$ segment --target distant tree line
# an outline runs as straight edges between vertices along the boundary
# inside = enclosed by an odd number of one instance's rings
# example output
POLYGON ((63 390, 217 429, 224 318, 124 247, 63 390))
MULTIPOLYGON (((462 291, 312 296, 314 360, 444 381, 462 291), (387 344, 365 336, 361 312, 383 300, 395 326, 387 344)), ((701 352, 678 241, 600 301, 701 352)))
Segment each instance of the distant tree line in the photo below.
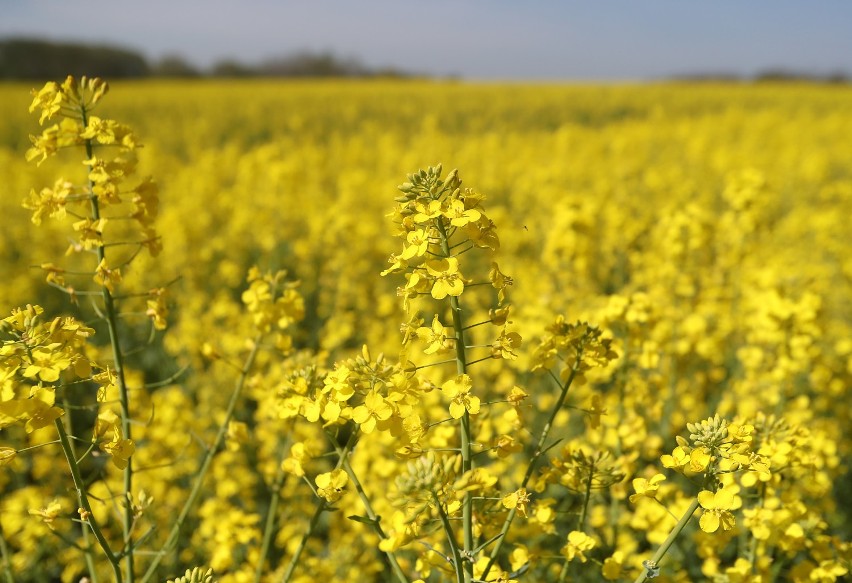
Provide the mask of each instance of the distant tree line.
POLYGON ((124 78, 169 77, 181 78, 206 77, 410 77, 410 73, 392 68, 368 68, 355 59, 339 57, 329 52, 316 53, 306 52, 265 60, 257 64, 248 64, 233 60, 221 60, 208 70, 202 70, 179 55, 168 55, 152 63, 141 54, 124 47, 48 41, 26 38, 0 39, 0 79, 13 80, 56 79, 71 74, 77 76, 99 76, 112 79, 124 78))
MULTIPOLYGON (((200 69, 179 55, 167 55, 152 63, 140 53, 124 47, 63 42, 52 42, 34 38, 0 39, 0 80, 41 80, 63 78, 68 74, 77 75, 99 76, 112 79, 154 77, 192 78, 201 77, 412 77, 413 73, 393 68, 368 68, 356 59, 339 57, 330 52, 301 52, 250 64, 230 59, 219 61, 207 70, 200 69)), ((670 79, 689 82, 788 81, 846 83, 852 80, 848 74, 843 72, 820 74, 781 69, 768 69, 748 77, 733 73, 695 72, 672 76, 670 79)))
POLYGON ((693 82, 740 82, 747 81, 760 83, 765 82, 803 82, 839 84, 849 83, 852 79, 848 74, 842 71, 836 71, 823 74, 780 68, 770 68, 759 71, 753 75, 747 76, 735 73, 723 72, 698 72, 673 75, 671 79, 676 81, 693 82))

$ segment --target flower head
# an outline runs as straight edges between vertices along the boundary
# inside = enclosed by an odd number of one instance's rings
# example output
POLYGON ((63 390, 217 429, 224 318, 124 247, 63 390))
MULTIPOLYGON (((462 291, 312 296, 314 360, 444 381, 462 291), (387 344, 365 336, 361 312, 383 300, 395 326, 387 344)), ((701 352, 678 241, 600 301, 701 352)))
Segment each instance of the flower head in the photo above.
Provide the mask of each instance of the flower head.
POLYGON ((442 391, 445 396, 452 400, 449 407, 450 415, 455 419, 462 417, 466 411, 471 414, 477 414, 480 409, 480 401, 479 397, 470 394, 472 386, 472 380, 467 374, 463 374, 442 384, 442 391))
POLYGON ((345 490, 345 487, 348 482, 348 475, 343 469, 336 469, 327 473, 319 474, 315 480, 318 495, 327 501, 332 503, 340 499, 345 490))

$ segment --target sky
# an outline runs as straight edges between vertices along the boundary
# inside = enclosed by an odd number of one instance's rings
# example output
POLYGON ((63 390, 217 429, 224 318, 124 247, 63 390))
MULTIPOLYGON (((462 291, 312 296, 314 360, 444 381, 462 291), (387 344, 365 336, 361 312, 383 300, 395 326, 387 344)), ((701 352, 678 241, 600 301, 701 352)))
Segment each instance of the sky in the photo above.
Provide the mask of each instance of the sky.
POLYGON ((55 40, 116 44, 140 51, 152 61, 174 53, 205 69, 221 59, 235 59, 248 64, 301 51, 329 51, 340 57, 355 58, 370 67, 393 67, 417 73, 487 80, 642 80, 697 73, 726 73, 749 75, 776 68, 819 74, 842 72, 852 76, 852 1, 844 0, 529 0, 11 0, 0 0, 0 38, 34 36, 55 40))

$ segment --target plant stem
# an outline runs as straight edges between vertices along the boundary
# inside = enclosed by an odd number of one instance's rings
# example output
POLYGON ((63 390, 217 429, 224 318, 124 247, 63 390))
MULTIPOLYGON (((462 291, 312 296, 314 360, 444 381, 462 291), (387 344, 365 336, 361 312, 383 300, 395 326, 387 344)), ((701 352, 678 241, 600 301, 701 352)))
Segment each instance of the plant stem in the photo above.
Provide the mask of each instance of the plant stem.
POLYGON ((463 564, 462 556, 451 525, 447 516, 443 509, 442 504, 437 495, 433 492, 433 499, 441 521, 442 525, 447 536, 449 546, 453 555, 454 566, 456 574, 457 583, 463 583, 465 580, 465 570, 463 564))
POLYGON ((226 410, 225 415, 213 442, 209 447, 197 474, 191 491, 172 528, 162 549, 154 555, 154 559, 143 576, 140 583, 147 583, 154 575, 157 568, 165 555, 176 545, 184 522, 201 494, 203 482, 215 456, 224 441, 228 425, 232 418, 242 394, 248 375, 252 368, 258 354, 263 334, 258 334, 253 341, 251 351, 247 357, 236 383, 226 410))
MULTIPOLYGON (((587 518, 595 467, 594 464, 589 468, 589 474, 586 483, 586 488, 584 494, 584 500, 582 510, 578 520, 577 531, 584 532, 585 523, 587 518)), ((565 580, 571 568, 571 561, 566 558, 563 565, 558 581, 561 583, 565 580)))
MULTIPOLYGON (((458 375, 466 374, 467 370, 465 347, 465 328, 462 321, 460 304, 458 296, 450 296, 451 311, 455 333, 455 346, 457 370, 458 375)), ((466 491, 462 503, 463 541, 464 557, 469 558, 474 547, 473 540, 473 520, 472 495, 471 491, 466 491)), ((473 467, 473 461, 471 453, 471 441, 470 418, 469 413, 466 409, 460 420, 462 468, 462 474, 471 471, 473 467)), ((451 255, 448 235, 443 220, 439 218, 436 223, 440 236, 440 241, 442 252, 447 258, 451 255)), ((473 563, 466 560, 464 564, 465 583, 471 583, 473 563)))
POLYGON ((104 535, 95 521, 93 512, 86 492, 84 483, 67 434, 64 425, 58 417, 54 422, 58 432, 62 449, 65 454, 72 476, 80 505, 86 513, 85 521, 90 527, 95 537, 111 565, 114 573, 116 582, 121 583, 123 579, 118 559, 110 547, 104 535))
POLYGON ((322 515, 328 508, 328 503, 325 499, 321 499, 318 504, 306 530, 281 580, 284 583, 289 583, 300 558, 309 539, 313 533, 322 515))
MULTIPOLYGON (((369 498, 366 494, 360 481, 350 463, 347 455, 343 460, 343 467, 350 479, 353 483, 365 509, 368 517, 372 522, 373 528, 382 540, 387 538, 380 524, 380 518, 373 509, 369 498)), ((402 583, 408 583, 408 580, 401 567, 393 551, 386 551, 385 553, 392 569, 397 579, 402 583)))
MULTIPOLYGON (((292 576, 309 539, 312 535, 322 515, 329 507, 328 501, 324 498, 320 498, 315 511, 310 520, 308 528, 305 532, 281 580, 282 583, 288 583, 292 576)), ((357 441, 358 435, 358 431, 353 431, 344 447, 338 450, 338 460, 334 469, 340 469, 357 441)))
MULTIPOLYGON (((84 523, 81 523, 81 532, 84 544, 84 555, 86 564, 89 574, 89 578, 92 583, 98 583, 98 577, 89 537, 89 533, 84 523)), ((78 459, 73 441, 69 439, 70 452, 79 463, 94 447, 96 443, 92 443, 83 458, 78 459)), ((73 436, 73 428, 70 414, 63 416, 63 424, 67 426, 66 431, 68 434, 73 436)), ((70 409, 67 390, 63 392, 63 404, 66 410, 70 409)))
MULTIPOLYGON (((668 550, 689 521, 697 509, 699 505, 697 497, 692 502, 678 522, 658 549, 650 561, 652 567, 658 565, 668 550)), ((643 583, 648 577, 650 570, 646 567, 633 583, 643 583)))
MULTIPOLYGON (((531 458, 520 486, 520 488, 526 488, 534 472, 536 464, 544 452, 543 448, 557 415, 562 408, 567 397, 568 392, 578 371, 582 356, 582 350, 580 350, 568 378, 561 387, 561 392, 539 437, 534 454, 531 458)), ((518 510, 514 508, 509 511, 500 533, 501 535, 491 553, 488 563, 483 571, 482 578, 485 579, 496 560, 505 541, 507 532, 511 526, 518 510)))
POLYGON ((255 573, 255 583, 260 583, 263 572, 263 570, 272 540, 274 527, 276 522, 277 510, 280 498, 280 491, 283 486, 286 476, 286 474, 281 466, 281 459, 279 454, 279 462, 276 476, 272 486, 272 494, 266 520, 261 548, 257 567, 255 573))
MULTIPOLYGON (((129 397, 124 371, 123 360, 123 353, 121 349, 117 324, 117 311, 112 294, 106 285, 101 286, 104 304, 106 324, 108 328, 117 384, 120 398, 122 437, 131 441, 131 425, 129 397)), ((125 567, 128 581, 134 581, 134 546, 131 540, 132 529, 134 522, 133 510, 127 496, 132 494, 133 461, 128 457, 123 476, 124 480, 123 487, 125 510, 122 523, 123 529, 124 546, 126 551, 125 560, 125 567)), ((93 181, 89 179, 89 187, 92 192, 90 200, 92 220, 97 222, 100 218, 99 201, 93 190, 95 185, 93 181)), ((92 139, 87 139, 84 144, 88 161, 94 157, 92 139)), ((81 121, 84 128, 88 127, 88 114, 85 105, 81 103, 80 107, 81 121)), ((105 259, 105 251, 103 246, 97 246, 96 251, 99 264, 105 259)))
POLYGON ((584 531, 585 524, 587 517, 595 469, 595 464, 593 463, 589 469, 589 473, 586 484, 583 507, 581 514, 578 521, 578 530, 582 532, 584 531))
POLYGON ((11 569, 11 561, 8 548, 2 530, 2 524, 0 524, 0 556, 2 556, 3 564, 3 570, 6 582, 7 583, 14 583, 14 578, 11 569))

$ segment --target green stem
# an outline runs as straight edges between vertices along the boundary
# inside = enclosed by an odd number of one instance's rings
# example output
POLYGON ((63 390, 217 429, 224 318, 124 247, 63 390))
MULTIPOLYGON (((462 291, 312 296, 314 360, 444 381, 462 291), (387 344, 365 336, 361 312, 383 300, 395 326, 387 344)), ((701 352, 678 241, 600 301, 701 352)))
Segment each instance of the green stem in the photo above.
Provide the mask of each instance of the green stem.
POLYGON ((583 508, 578 521, 578 530, 582 532, 584 531, 585 523, 587 518, 588 512, 595 469, 595 464, 593 463, 589 469, 589 473, 586 485, 583 508))
POLYGON ((325 499, 321 499, 309 523, 308 529, 305 532, 281 580, 284 583, 289 583, 301 556, 307 543, 314 531, 323 513, 327 510, 328 504, 325 499))
POLYGON ((6 583, 14 583, 14 578, 11 569, 11 561, 8 548, 2 530, 2 524, 0 524, 0 556, 2 556, 3 562, 3 570, 6 581, 6 583))
MULTIPOLYGON (((561 392, 539 437, 534 454, 530 460, 520 487, 526 488, 535 470, 536 464, 544 452, 544 445, 555 421, 557 415, 562 408, 567 397, 568 392, 578 371, 582 356, 582 350, 580 350, 568 378, 561 387, 561 392)), ((500 532, 501 536, 497 541, 490 555, 489 561, 481 575, 484 580, 496 561, 518 510, 514 508, 509 511, 500 532)))
MULTIPOLYGON (((329 507, 328 501, 324 498, 320 498, 315 511, 303 536, 281 579, 281 583, 289 583, 308 541, 312 535, 322 515, 329 507)), ((358 431, 353 431, 344 447, 338 451, 338 460, 334 469, 339 469, 343 467, 344 462, 354 447, 358 436, 358 431)))
MULTIPOLYGON (((81 523, 81 532, 84 544, 84 557, 89 574, 89 578, 92 583, 98 583, 98 577, 89 537, 89 532, 84 523, 81 523)), ((70 451, 79 465, 80 461, 96 446, 95 442, 91 444, 82 458, 77 459, 76 449, 74 445, 73 440, 69 440, 70 451)), ((70 414, 63 416, 63 422, 66 426, 66 431, 69 435, 73 435, 73 428, 70 414)), ((68 411, 69 405, 67 391, 63 391, 63 404, 68 411)))
MULTIPOLYGON (((649 562, 652 568, 657 566, 681 532, 685 527, 699 506, 698 498, 692 501, 690 505, 649 562)), ((647 579, 650 571, 647 565, 633 583, 642 583, 647 579)))
MULTIPOLYGON (((353 483, 365 509, 367 516, 372 522, 373 529, 381 539, 387 538, 380 524, 380 518, 375 512, 372 506, 369 498, 366 494, 360 481, 346 455, 343 459, 343 467, 353 483)), ((385 553, 392 569, 397 579, 402 583, 408 583, 408 580, 401 567, 393 551, 386 551, 385 553)))
MULTIPOLYGON (((595 468, 593 464, 589 469, 589 474, 586 483, 586 487, 584 495, 584 501, 582 510, 578 520, 577 530, 583 533, 588 513, 588 509, 590 500, 595 468)), ((566 557, 558 581, 560 583, 564 582, 571 568, 571 563, 566 557)))
POLYGON ((116 582, 121 583, 123 579, 118 559, 110 547, 108 542, 94 518, 93 512, 86 492, 84 483, 67 434, 64 425, 58 417, 54 422, 58 432, 62 449, 65 454, 72 476, 80 505, 86 513, 85 521, 90 527, 95 537, 106 556, 113 570, 116 582))
MULTIPOLYGON (((457 296, 450 296, 451 311, 455 333, 455 346, 457 370, 458 375, 466 374, 467 369, 465 347, 465 327, 462 320, 460 303, 457 296)), ((463 541, 465 558, 470 558, 474 547, 473 538, 473 520, 472 495, 471 491, 466 491, 462 503, 463 541)), ((463 474, 472 470, 473 466, 471 443, 470 416, 466 409, 460 420, 461 440, 462 470, 463 474)), ((440 241, 442 252, 446 257, 451 257, 449 239, 443 220, 439 218, 436 223, 440 236, 440 241)), ((471 561, 464 561, 464 583, 471 583, 473 565, 471 561)))
POLYGON ((454 532, 447 516, 443 509, 442 503, 434 492, 432 494, 437 511, 448 540, 448 545, 452 553, 456 575, 457 583, 464 583, 466 575, 460 550, 454 535, 454 532))
MULTIPOLYGON (((121 414, 121 422, 123 438, 132 440, 129 396, 124 372, 123 355, 118 334, 117 318, 117 311, 112 294, 105 284, 101 287, 105 313, 105 317, 109 333, 117 384, 119 391, 121 414)), ((134 521, 133 510, 127 496, 132 494, 133 462, 129 457, 123 473, 124 505, 125 509, 122 523, 124 544, 126 552, 125 559, 125 566, 128 581, 134 581, 134 550, 131 538, 134 521)), ((93 191, 90 199, 92 219, 97 222, 100 218, 100 212, 98 199, 93 190, 95 185, 93 181, 89 180, 89 188, 93 191)), ((85 106, 82 102, 80 108, 82 127, 88 127, 88 113, 85 106)), ((94 155, 92 141, 87 139, 85 145, 87 159, 92 159, 94 155)), ((103 246, 97 246, 96 251, 99 265, 105 258, 105 250, 103 246)))
MULTIPOLYGON (((757 574, 757 556, 759 540, 752 535, 749 545, 749 559, 752 574, 757 574)), ((757 507, 761 509, 765 506, 766 482, 760 482, 759 491, 759 501, 757 507)))
POLYGON ((264 567, 273 536, 273 532, 276 521, 278 504, 280 499, 280 492, 286 478, 286 474, 281 465, 281 455, 279 455, 277 473, 272 486, 272 493, 266 519, 262 543, 257 567, 255 573, 255 583, 260 583, 264 567))
POLYGON ((224 418, 219 427, 216 437, 208 449, 197 474, 191 491, 172 528, 162 549, 155 554, 153 560, 139 583, 147 583, 154 575, 159 565, 165 556, 177 543, 183 525, 201 493, 203 482, 215 456, 224 441, 229 423, 232 418, 241 397, 248 376, 256 360, 263 334, 259 334, 254 338, 251 351, 247 357, 236 383, 226 410, 224 418))

